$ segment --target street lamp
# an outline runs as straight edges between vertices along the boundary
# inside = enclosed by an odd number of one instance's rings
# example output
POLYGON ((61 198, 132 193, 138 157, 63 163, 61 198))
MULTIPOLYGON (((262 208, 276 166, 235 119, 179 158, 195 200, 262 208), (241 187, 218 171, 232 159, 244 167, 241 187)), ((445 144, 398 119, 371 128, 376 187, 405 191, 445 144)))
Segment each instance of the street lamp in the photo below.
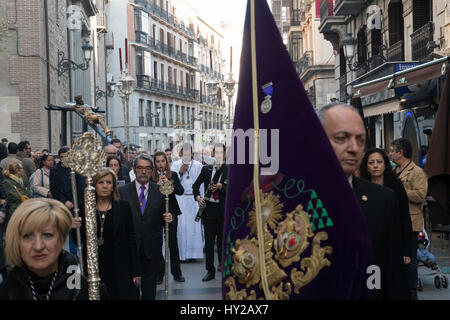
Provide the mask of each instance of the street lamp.
POLYGON ((216 119, 217 121, 217 115, 216 96, 217 98, 220 83, 215 81, 210 80, 207 83, 208 90, 209 94, 212 98, 213 110, 214 110, 213 114, 214 138, 215 142, 217 139, 216 134, 217 134, 216 130, 217 126, 216 119))
POLYGON ((65 58, 65 52, 58 50, 58 64, 57 68, 58 78, 63 74, 70 70, 74 71, 78 69, 84 71, 88 69, 91 58, 93 47, 87 40, 83 45, 82 48, 84 56, 84 63, 79 64, 69 59, 65 58))
POLYGON ((124 109, 124 121, 125 133, 126 143, 130 145, 129 128, 129 99, 132 92, 134 91, 135 79, 129 74, 126 68, 122 73, 119 81, 116 85, 118 92, 119 96, 121 97, 124 109))
POLYGON ((347 34, 342 40, 341 42, 344 52, 344 56, 347 61, 348 66, 351 71, 356 71, 364 67, 366 74, 371 68, 371 64, 375 61, 380 61, 380 59, 383 64, 387 59, 382 55, 382 50, 387 48, 383 45, 380 46, 380 53, 376 55, 370 57, 364 62, 355 61, 352 66, 352 61, 355 56, 356 48, 358 41, 354 38, 353 38, 351 34, 347 34))
POLYGON ((114 96, 114 92, 116 84, 115 82, 107 82, 106 91, 106 92, 100 89, 99 86, 96 86, 95 97, 96 102, 100 99, 104 97, 110 97, 110 98, 114 96))
POLYGON ((227 133, 230 128, 231 120, 231 115, 232 99, 235 93, 235 88, 236 82, 232 77, 232 73, 230 72, 228 80, 224 82, 224 86, 225 94, 227 95, 228 99, 228 107, 226 121, 226 137, 225 141, 227 145, 229 145, 227 139, 227 133))

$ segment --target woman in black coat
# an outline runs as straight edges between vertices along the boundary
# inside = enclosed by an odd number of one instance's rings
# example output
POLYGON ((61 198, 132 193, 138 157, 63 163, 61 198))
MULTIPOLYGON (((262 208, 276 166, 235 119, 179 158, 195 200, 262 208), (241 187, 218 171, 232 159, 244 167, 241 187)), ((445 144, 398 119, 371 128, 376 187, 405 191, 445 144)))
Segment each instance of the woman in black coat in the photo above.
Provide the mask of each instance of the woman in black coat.
MULTIPOLYGON (((139 300, 138 286, 140 282, 140 274, 139 270, 135 234, 131 210, 128 202, 119 200, 115 173, 109 168, 104 168, 94 177, 93 182, 96 189, 97 207, 97 228, 98 250, 99 273, 101 281, 106 285, 111 300, 139 300)), ((82 230, 81 235, 86 234, 82 230)), ((84 248, 84 257, 86 252, 84 248)))
POLYGON ((402 251, 405 258, 405 264, 409 264, 411 255, 411 244, 410 236, 412 228, 410 215, 409 212, 409 204, 407 194, 402 183, 394 173, 388 157, 384 150, 376 148, 372 148, 366 152, 361 163, 360 176, 363 179, 382 185, 391 189, 395 192, 400 207, 399 216, 402 234, 402 251))

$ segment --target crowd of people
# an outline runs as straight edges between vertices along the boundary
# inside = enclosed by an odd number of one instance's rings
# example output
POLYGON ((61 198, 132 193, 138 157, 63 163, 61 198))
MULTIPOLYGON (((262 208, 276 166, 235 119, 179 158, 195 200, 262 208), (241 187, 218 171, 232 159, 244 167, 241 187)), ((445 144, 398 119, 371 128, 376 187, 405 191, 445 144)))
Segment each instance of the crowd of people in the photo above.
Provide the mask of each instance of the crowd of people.
MULTIPOLYGON (((102 298, 119 299, 156 299, 156 285, 162 283, 164 278, 163 237, 164 224, 169 223, 170 272, 175 281, 184 282, 181 263, 205 259, 206 274, 202 280, 211 281, 220 270, 227 178, 226 149, 223 144, 214 144, 209 162, 196 159, 191 145, 186 144, 180 149, 176 161, 172 150, 154 150, 153 155, 137 151, 133 145, 123 147, 120 139, 113 139, 110 145, 105 146, 106 166, 94 178, 97 206, 97 236, 102 298), (175 189, 169 198, 169 209, 166 213, 164 197, 158 187, 170 179, 175 189), (204 208, 200 223, 195 221, 200 208, 204 208), (218 253, 218 266, 214 264, 215 245, 218 253)), ((0 270, 3 281, 0 285, 0 299, 87 299, 86 287, 77 291, 62 288, 61 283, 67 276, 64 270, 80 254, 86 255, 83 194, 86 184, 82 176, 76 175, 77 200, 81 218, 73 218, 74 200, 70 178, 70 169, 64 166, 63 160, 70 148, 62 147, 55 156, 45 150, 32 154, 29 141, 0 143, 0 227, 0 270), (76 228, 81 230, 82 253, 77 252, 76 228)), ((381 288, 369 292, 372 299, 417 299, 417 236, 423 229, 423 207, 427 191, 427 178, 423 170, 413 162, 411 142, 404 138, 392 140, 388 152, 378 148, 366 150, 366 133, 360 114, 351 106, 340 103, 332 103, 322 108, 318 114, 339 162, 358 200, 367 223, 373 250, 373 263, 381 268, 381 288)))
MULTIPOLYGON (((222 169, 220 182, 211 184, 212 175, 208 177, 202 163, 195 161, 191 145, 183 145, 176 161, 172 161, 172 150, 155 150, 153 155, 139 151, 132 145, 123 147, 120 139, 114 139, 104 149, 106 160, 105 167, 93 179, 96 195, 98 259, 99 275, 101 279, 101 297, 111 299, 134 299, 153 300, 156 296, 156 285, 162 283, 165 276, 163 250, 163 225, 169 222, 170 271, 175 281, 185 282, 182 272, 181 263, 189 263, 206 257, 206 274, 203 281, 215 279, 214 256, 214 244, 216 240, 220 259, 223 222, 226 172, 222 169), (211 196, 211 205, 206 209, 202 219, 205 228, 194 220, 200 206, 205 205, 204 191, 199 189, 203 183, 216 193, 220 191, 220 200, 211 196), (174 191, 170 196, 168 214, 165 207, 165 200, 159 190, 159 186, 169 180, 173 183, 174 191)), ((76 299, 87 299, 87 291, 63 290, 58 286, 65 268, 78 262, 77 257, 81 255, 86 262, 86 238, 84 214, 84 190, 87 182, 81 175, 75 174, 76 197, 80 218, 74 218, 75 201, 71 183, 70 170, 63 161, 70 149, 64 145, 55 156, 46 150, 32 153, 29 141, 18 143, 4 141, 0 147, 1 182, 0 187, 0 299, 51 299, 60 299, 64 296, 76 299), (20 254, 13 257, 9 252, 9 238, 19 242, 20 254), (21 298, 12 288, 27 281, 32 279, 28 288, 23 290, 21 298), (22 250, 22 242, 29 245, 27 250, 31 258, 26 260, 22 250), (80 229, 81 253, 77 249, 77 234, 76 229, 80 229), (66 231, 65 223, 67 212, 72 216, 70 226, 66 231), (38 218, 45 222, 38 222, 38 218)), ((205 166, 209 171, 218 170, 224 163, 225 146, 220 144, 213 147, 215 165, 205 166)), ((87 266, 84 262, 83 271, 87 274, 87 266)))

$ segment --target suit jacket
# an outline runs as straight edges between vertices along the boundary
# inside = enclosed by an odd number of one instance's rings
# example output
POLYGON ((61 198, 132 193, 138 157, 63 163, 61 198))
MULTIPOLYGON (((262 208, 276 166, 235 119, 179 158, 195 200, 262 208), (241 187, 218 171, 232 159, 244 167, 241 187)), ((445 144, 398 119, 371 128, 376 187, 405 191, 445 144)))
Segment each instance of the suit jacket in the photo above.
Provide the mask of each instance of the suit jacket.
POLYGON ((163 215, 165 211, 165 201, 164 197, 159 191, 159 186, 156 184, 150 181, 145 211, 143 215, 141 212, 135 181, 133 181, 123 186, 119 187, 120 198, 129 202, 131 207, 136 235, 136 239, 138 254, 143 249, 147 259, 159 259, 161 253, 162 243, 162 228, 164 224, 163 215))
POLYGON ((401 239, 402 232, 399 219, 399 207, 396 196, 393 190, 370 182, 369 181, 353 177, 353 189, 361 207, 364 216, 366 220, 372 244, 373 252, 373 265, 377 265, 380 269, 381 275, 381 289, 375 289, 369 290, 371 299, 408 299, 406 273, 403 267, 402 238, 401 239))
MULTIPOLYGON (((73 198, 71 184, 70 172, 70 168, 63 167, 60 162, 51 169, 50 174, 50 191, 55 199, 63 203, 63 204, 67 201, 73 202, 73 198)), ((84 207, 84 189, 86 186, 85 180, 80 174, 75 174, 76 180, 76 184, 79 208, 84 207)))
POLYGON ((411 161, 409 165, 406 166, 399 176, 399 177, 402 182, 407 194, 409 202, 409 210, 411 218, 412 227, 413 231, 417 232, 421 232, 423 229, 423 207, 428 188, 428 181, 425 172, 411 161))
MULTIPOLYGON (((169 195, 169 212, 174 215, 178 215, 182 214, 182 213, 180 209, 175 195, 183 195, 184 191, 184 189, 181 183, 177 173, 173 171, 171 171, 171 175, 172 175, 170 180, 172 181, 174 188, 174 189, 173 193, 169 195)), ((157 180, 152 182, 157 183, 157 180)))
MULTIPOLYGON (((212 179, 213 165, 205 165, 202 169, 200 174, 192 186, 193 188, 194 199, 201 194, 199 189, 201 184, 204 183, 204 187, 205 195, 208 190, 208 187, 212 179)), ((218 182, 222 183, 222 187, 219 191, 219 213, 222 217, 224 216, 226 195, 226 191, 228 172, 228 165, 225 164, 225 167, 220 178, 218 182)), ((212 211, 208 211, 204 217, 205 219, 212 218, 217 218, 212 216, 211 217, 212 211)))

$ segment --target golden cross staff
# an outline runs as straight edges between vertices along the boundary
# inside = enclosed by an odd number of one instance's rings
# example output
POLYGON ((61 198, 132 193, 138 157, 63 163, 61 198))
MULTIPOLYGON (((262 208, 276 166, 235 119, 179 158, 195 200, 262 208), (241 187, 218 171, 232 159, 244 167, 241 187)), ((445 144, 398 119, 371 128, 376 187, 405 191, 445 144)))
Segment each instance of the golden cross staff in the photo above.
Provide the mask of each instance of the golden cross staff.
POLYGON ((96 197, 95 188, 93 185, 93 177, 103 168, 105 161, 105 154, 102 148, 101 142, 90 132, 86 132, 79 138, 75 142, 72 148, 72 155, 73 159, 71 164, 74 171, 87 178, 87 185, 84 196, 85 202, 86 238, 87 250, 87 264, 89 288, 89 300, 100 300, 99 286, 100 280, 98 268, 98 248, 97 231, 96 208, 96 197))
MULTIPOLYGON (((74 166, 75 168, 75 155, 73 150, 69 150, 66 155, 62 161, 65 167, 70 168, 72 194, 73 196, 73 202, 74 212, 75 218, 79 218, 78 196, 77 195, 76 180, 74 166)), ((84 270, 83 255, 81 241, 81 236, 80 229, 76 228, 77 241, 78 255, 79 255, 80 271, 81 275, 84 275, 84 270)))
MULTIPOLYGON (((168 268, 169 242, 169 223, 165 221, 165 299, 168 300, 168 268)), ((173 183, 169 180, 166 180, 166 182, 160 185, 160 191, 165 197, 165 213, 169 213, 169 195, 173 193, 174 189, 173 183)))

